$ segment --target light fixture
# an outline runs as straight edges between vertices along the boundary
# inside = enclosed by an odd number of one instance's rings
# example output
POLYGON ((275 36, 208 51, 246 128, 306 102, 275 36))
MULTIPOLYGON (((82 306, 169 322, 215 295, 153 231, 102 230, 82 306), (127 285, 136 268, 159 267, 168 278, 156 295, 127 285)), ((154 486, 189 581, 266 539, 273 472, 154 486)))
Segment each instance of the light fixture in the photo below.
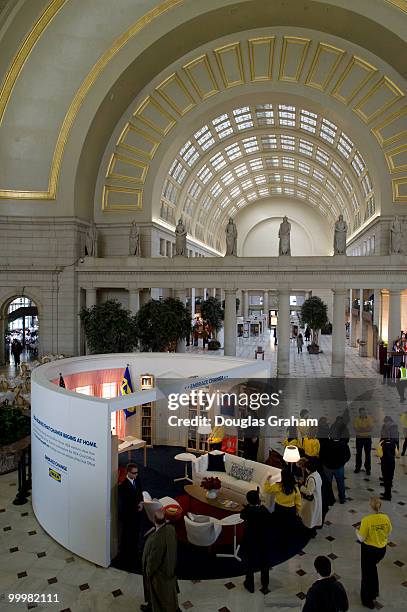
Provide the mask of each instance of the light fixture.
POLYGON ((140 377, 140 389, 142 390, 146 390, 154 388, 154 376, 151 374, 142 374, 140 377))
POLYGON ((293 445, 287 445, 284 451, 283 457, 284 461, 291 464, 296 463, 300 460, 300 456, 299 451, 297 447, 293 445))
POLYGON ((212 429, 211 425, 206 423, 202 423, 198 426, 197 431, 197 433, 200 434, 204 435, 208 435, 211 433, 212 429))

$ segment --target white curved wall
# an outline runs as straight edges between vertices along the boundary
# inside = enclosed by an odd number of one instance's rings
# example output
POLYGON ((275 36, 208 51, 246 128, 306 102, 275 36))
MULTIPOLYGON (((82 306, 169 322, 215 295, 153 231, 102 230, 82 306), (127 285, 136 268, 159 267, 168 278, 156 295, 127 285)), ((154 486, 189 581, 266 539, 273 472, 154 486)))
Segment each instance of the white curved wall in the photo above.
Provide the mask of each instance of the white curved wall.
POLYGON ((332 251, 332 230, 326 218, 301 202, 276 199, 260 201, 243 209, 235 218, 238 231, 239 256, 277 256, 279 243, 278 232, 282 217, 286 214, 291 224, 291 254, 296 256, 319 255, 330 255, 332 251))

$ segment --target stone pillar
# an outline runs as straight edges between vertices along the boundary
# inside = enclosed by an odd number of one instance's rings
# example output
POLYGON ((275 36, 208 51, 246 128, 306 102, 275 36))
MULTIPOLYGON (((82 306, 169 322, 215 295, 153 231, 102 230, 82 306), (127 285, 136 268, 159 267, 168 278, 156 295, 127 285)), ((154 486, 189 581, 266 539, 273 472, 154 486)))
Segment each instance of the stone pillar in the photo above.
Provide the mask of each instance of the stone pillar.
POLYGON ((140 307, 140 290, 138 289, 129 289, 129 310, 131 311, 132 315, 134 315, 139 311, 140 307))
POLYGON ((364 320, 363 315, 364 293, 364 289, 360 289, 360 299, 359 322, 359 356, 363 357, 367 357, 367 324, 364 320))
POLYGON ((343 377, 345 369, 345 300, 347 292, 346 289, 337 289, 333 291, 333 318, 332 341, 332 351, 331 374, 334 377, 343 377))
POLYGON ((268 290, 265 290, 263 296, 263 313, 267 316, 267 320, 268 322, 269 308, 269 294, 268 290))
POLYGON ((349 336, 350 344, 352 347, 356 347, 356 338, 357 326, 356 321, 352 314, 353 302, 353 301, 355 297, 355 290, 351 289, 349 291, 349 299, 350 317, 349 322, 350 320, 350 325, 349 336))
POLYGON ((283 376, 289 374, 290 327, 290 290, 285 289, 278 291, 278 313, 277 336, 278 341, 277 362, 277 372, 278 376, 283 376))
POLYGON ((401 326, 401 289, 389 289, 389 307, 388 330, 388 350, 392 350, 393 342, 400 336, 401 326))
POLYGON ((249 310, 249 294, 247 290, 244 290, 243 293, 243 316, 246 320, 248 318, 249 310))
POLYGON ((195 288, 191 288, 191 319, 194 319, 195 313, 195 306, 196 290, 195 288))
MULTIPOLYGON (((186 290, 184 289, 175 289, 175 298, 179 300, 185 305, 186 301, 186 290)), ((176 351, 178 353, 184 353, 186 352, 186 348, 185 339, 181 339, 177 344, 176 351)))
POLYGON ((237 334, 236 327, 236 289, 225 289, 225 303, 224 326, 224 356, 236 356, 236 338, 237 334))
POLYGON ((237 297, 239 300, 239 304, 237 312, 237 316, 242 316, 243 308, 243 291, 239 289, 237 292, 237 297))
POLYGON ((151 299, 151 291, 149 288, 145 288, 141 290, 140 289, 139 307, 143 306, 148 303, 151 299))
POLYGON ((96 288, 87 288, 86 291, 86 307, 87 309, 95 305, 96 305, 96 288))
POLYGON ((216 298, 216 290, 217 292, 216 288, 213 288, 212 291, 212 297, 215 298, 216 298))

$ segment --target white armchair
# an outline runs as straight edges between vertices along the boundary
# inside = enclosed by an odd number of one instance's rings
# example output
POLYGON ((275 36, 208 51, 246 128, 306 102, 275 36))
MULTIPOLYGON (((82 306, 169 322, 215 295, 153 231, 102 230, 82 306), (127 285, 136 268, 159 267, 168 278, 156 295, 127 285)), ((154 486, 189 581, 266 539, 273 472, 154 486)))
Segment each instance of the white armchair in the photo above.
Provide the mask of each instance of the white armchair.
POLYGON ((218 538, 222 530, 222 526, 218 524, 213 517, 202 515, 195 515, 188 513, 189 514, 184 516, 187 538, 190 543, 196 546, 207 547, 211 546, 218 538))
POLYGON ((154 521, 154 515, 156 511, 168 505, 173 505, 171 504, 179 505, 176 500, 168 496, 163 497, 159 499, 152 499, 150 494, 146 491, 143 491, 143 506, 149 520, 153 523, 154 521))

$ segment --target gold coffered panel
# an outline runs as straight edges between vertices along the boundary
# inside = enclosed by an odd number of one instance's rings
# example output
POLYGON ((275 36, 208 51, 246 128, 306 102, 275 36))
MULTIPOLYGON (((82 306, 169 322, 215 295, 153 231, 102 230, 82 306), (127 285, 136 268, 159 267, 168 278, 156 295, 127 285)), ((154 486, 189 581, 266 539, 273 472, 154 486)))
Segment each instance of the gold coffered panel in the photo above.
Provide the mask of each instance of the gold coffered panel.
POLYGON ((392 184, 393 198, 394 202, 407 202, 407 177, 401 178, 392 180, 392 184))
POLYGON ((183 66, 183 69, 187 75, 193 87, 200 98, 204 100, 219 92, 219 90, 208 56, 204 54, 195 59, 183 66))
POLYGON ((275 36, 268 37, 262 37, 250 39, 248 41, 248 49, 251 81, 265 81, 273 79, 272 77, 275 41, 275 36))
POLYGON ((321 91, 325 91, 334 74, 336 69, 345 53, 346 52, 331 45, 319 42, 309 71, 306 79, 305 84, 321 91))
POLYGON ((385 152, 386 159, 391 173, 407 171, 407 143, 406 143, 398 147, 385 152))
POLYGON ((122 148, 133 153, 141 156, 150 160, 154 157, 156 151, 160 143, 160 141, 146 133, 145 131, 137 127, 132 124, 128 123, 123 130, 116 145, 122 148))
POLYGON ((195 106, 195 101, 191 94, 177 73, 173 73, 158 86, 156 90, 159 94, 171 107, 177 113, 182 116, 195 106))
POLYGON ((311 40, 307 38, 284 36, 280 61, 279 78, 281 81, 298 82, 300 78, 311 40))
POLYGON ((342 74, 338 80, 332 91, 333 96, 346 105, 348 105, 367 83, 377 71, 377 68, 367 62, 356 56, 353 56, 342 74))
POLYGON ((225 87, 228 88, 243 84, 245 82, 243 64, 240 42, 236 42, 214 49, 214 53, 222 79, 225 87))
POLYGON ((116 153, 112 157, 109 164, 106 177, 108 179, 120 180, 126 182, 132 182, 142 184, 144 183, 148 168, 147 164, 138 160, 122 155, 116 153))
POLYGON ((102 204, 102 210, 105 212, 128 211, 136 211, 142 209, 142 189, 136 189, 120 187, 114 187, 105 185, 103 189, 102 204))
POLYGON ((155 99, 150 96, 148 96, 138 107, 132 116, 134 117, 163 136, 167 135, 168 133, 176 123, 175 118, 162 107, 155 99))
POLYGON ((382 147, 385 147, 402 138, 407 136, 407 105, 392 114, 374 128, 372 130, 373 133, 382 147))
POLYGON ((403 93, 395 83, 385 76, 381 78, 355 106, 354 110, 358 116, 360 116, 365 123, 369 123, 392 106, 398 101, 404 97, 403 93))

